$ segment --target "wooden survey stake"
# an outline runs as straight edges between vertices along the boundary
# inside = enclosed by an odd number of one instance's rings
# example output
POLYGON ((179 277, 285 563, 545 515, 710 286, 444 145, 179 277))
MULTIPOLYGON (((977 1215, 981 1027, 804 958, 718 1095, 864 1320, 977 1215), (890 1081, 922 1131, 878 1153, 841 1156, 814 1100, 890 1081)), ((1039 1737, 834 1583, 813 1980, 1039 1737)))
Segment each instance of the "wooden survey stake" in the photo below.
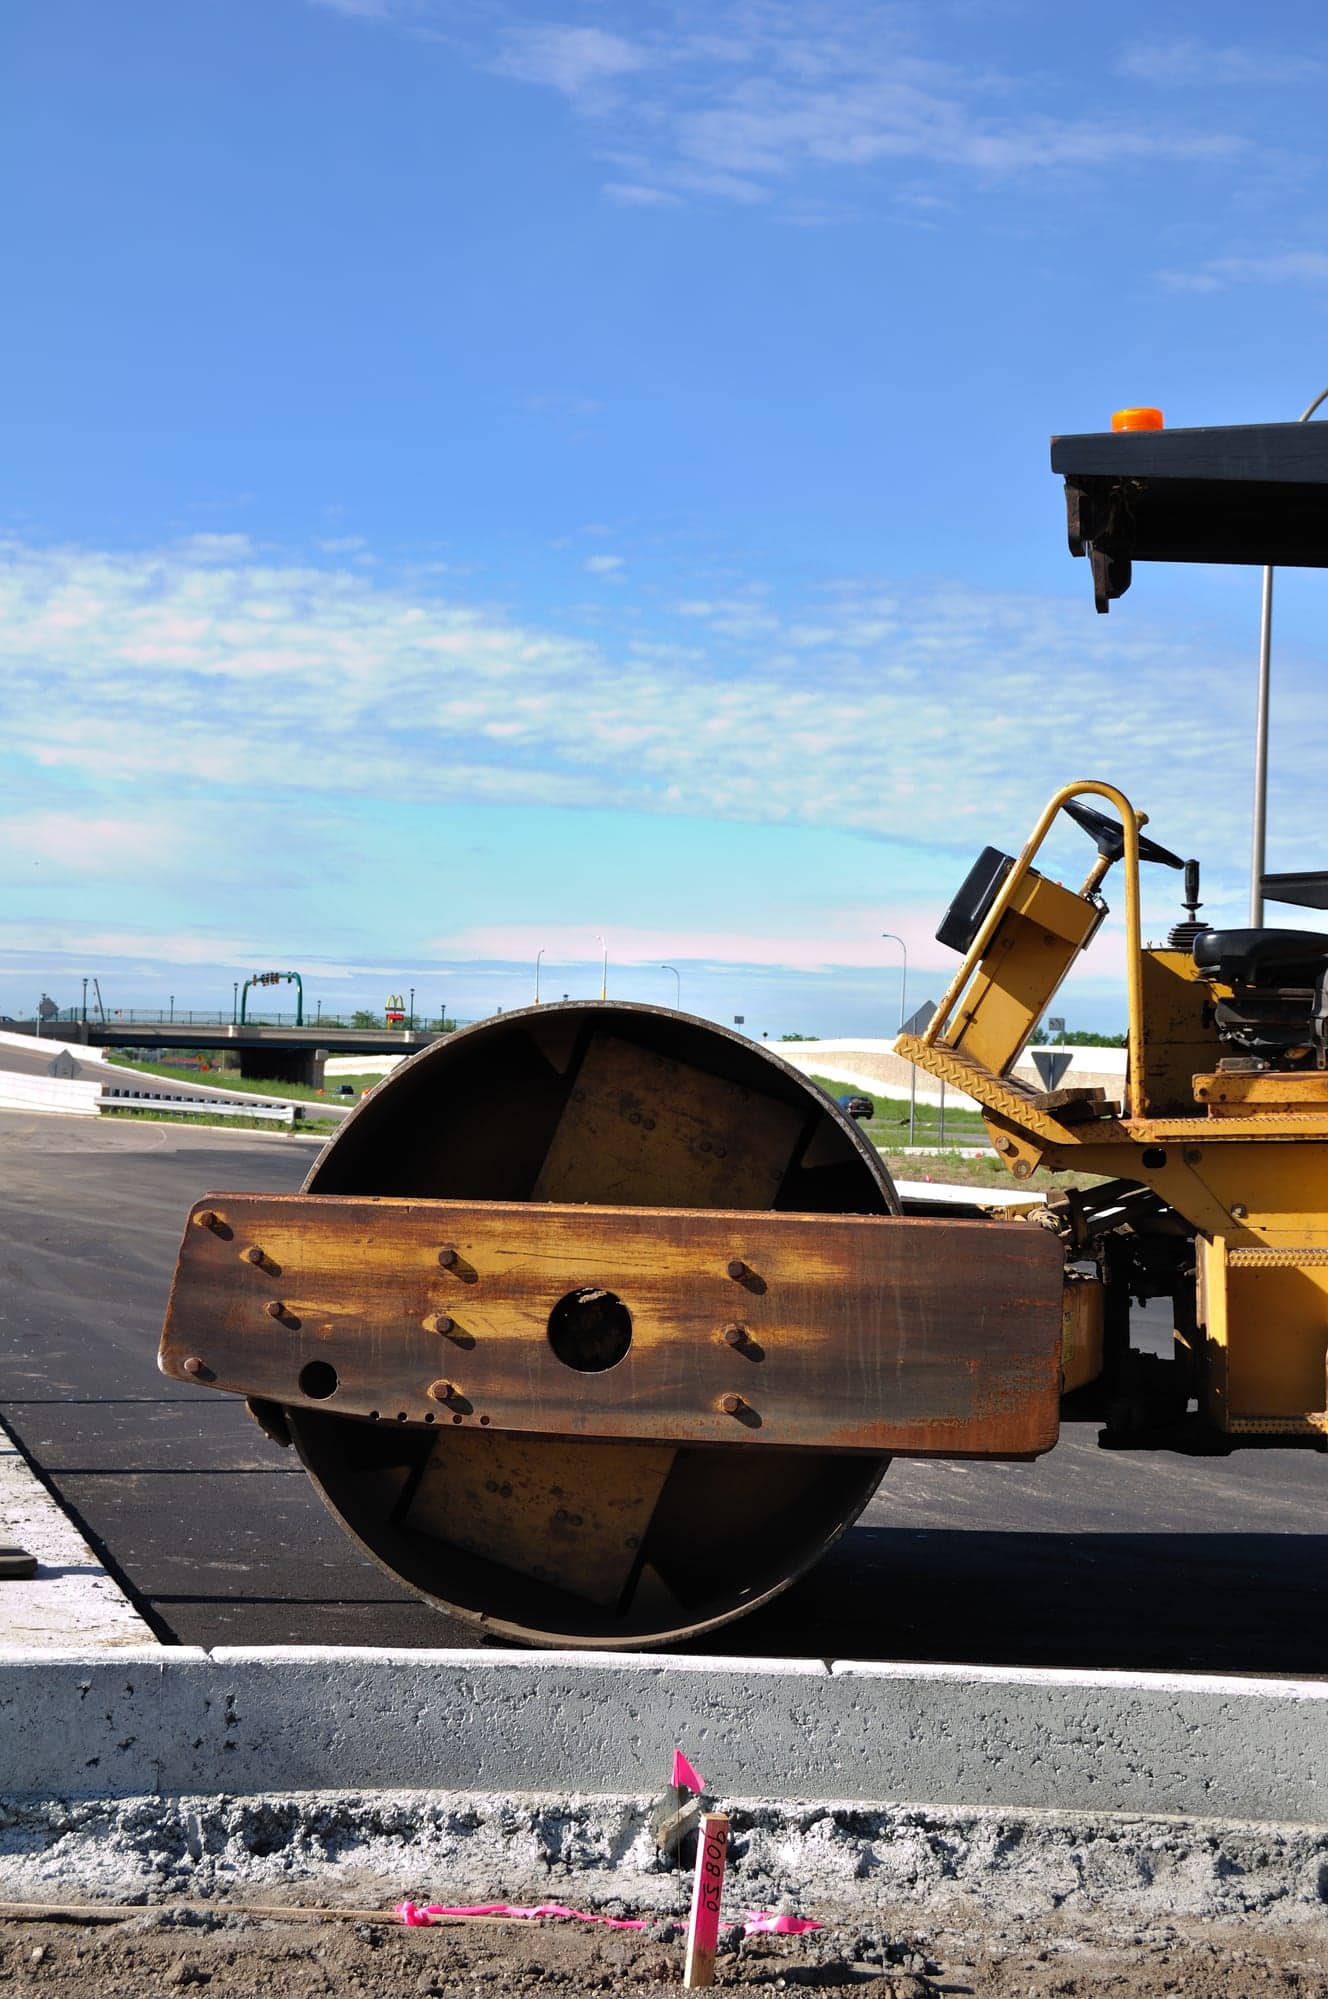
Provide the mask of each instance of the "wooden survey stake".
POLYGON ((713 1984, 721 1902, 726 1861, 729 1821, 725 1814, 709 1813, 701 1816, 683 1983, 685 1988, 708 1987, 713 1984))

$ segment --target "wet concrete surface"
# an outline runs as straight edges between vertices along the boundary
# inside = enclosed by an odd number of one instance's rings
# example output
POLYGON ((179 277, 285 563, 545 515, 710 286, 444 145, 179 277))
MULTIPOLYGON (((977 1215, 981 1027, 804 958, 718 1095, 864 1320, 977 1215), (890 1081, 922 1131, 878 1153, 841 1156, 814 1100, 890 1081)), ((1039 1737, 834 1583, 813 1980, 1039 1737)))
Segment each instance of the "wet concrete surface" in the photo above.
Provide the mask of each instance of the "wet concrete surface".
MULTIPOLYGON (((261 1436, 239 1401, 165 1380, 155 1369, 156 1345, 186 1211, 207 1190, 294 1191, 317 1151, 307 1139, 0 1112, 0 1415, 163 1637, 190 1644, 473 1645, 472 1629, 431 1609, 364 1559, 323 1507, 296 1462, 261 1436)), ((1056 1451, 1035 1465, 894 1464, 864 1518, 809 1576, 775 1603, 696 1648, 741 1654, 1318 1675, 1328 1673, 1328 1460, 1314 1452, 1253 1450, 1218 1459, 1098 1451, 1093 1427, 1068 1426, 1056 1451)))

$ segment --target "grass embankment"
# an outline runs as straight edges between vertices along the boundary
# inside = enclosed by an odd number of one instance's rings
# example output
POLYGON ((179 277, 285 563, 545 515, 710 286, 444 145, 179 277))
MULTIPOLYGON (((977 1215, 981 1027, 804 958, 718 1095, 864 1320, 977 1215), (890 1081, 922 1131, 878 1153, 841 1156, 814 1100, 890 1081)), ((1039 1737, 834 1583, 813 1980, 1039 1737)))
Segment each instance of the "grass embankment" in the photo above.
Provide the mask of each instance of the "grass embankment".
MULTIPOLYGON (((883 1150, 909 1143, 909 1103, 905 1100, 875 1096, 873 1091, 860 1089, 830 1077, 814 1074, 810 1079, 836 1099, 846 1095, 866 1095, 875 1103, 876 1111, 872 1119, 859 1121, 870 1141, 883 1150)), ((980 1112, 947 1105, 944 1122, 944 1143, 964 1146, 988 1144, 988 1136, 980 1112)), ((916 1106, 915 1143, 921 1146, 939 1145, 941 1138, 939 1106, 919 1101, 916 1106)))
POLYGON ((1018 1193, 1045 1194, 1059 1188, 1100 1185, 1105 1175, 1071 1171, 1053 1172, 1038 1167, 1025 1181, 1017 1181, 994 1153, 967 1159, 951 1152, 893 1154, 883 1150, 883 1157, 893 1180, 914 1182, 931 1181, 945 1185, 1013 1191, 1018 1193))
MULTIPOLYGON (((963 1158, 957 1152, 940 1150, 939 1106, 919 1103, 916 1110, 916 1145, 937 1150, 898 1150, 908 1139, 909 1107, 906 1101, 879 1097, 832 1078, 817 1075, 810 1078, 835 1098, 852 1094, 871 1095, 877 1111, 872 1119, 858 1121, 870 1141, 881 1151, 893 1179, 1041 1193, 1068 1186, 1085 1187, 1097 1184, 1103 1175, 1075 1172, 1052 1172, 1039 1168, 1025 1181, 1017 1182, 992 1149, 975 1158, 963 1158)), ((945 1117, 945 1146, 989 1146, 989 1138, 980 1112, 947 1105, 945 1117)))

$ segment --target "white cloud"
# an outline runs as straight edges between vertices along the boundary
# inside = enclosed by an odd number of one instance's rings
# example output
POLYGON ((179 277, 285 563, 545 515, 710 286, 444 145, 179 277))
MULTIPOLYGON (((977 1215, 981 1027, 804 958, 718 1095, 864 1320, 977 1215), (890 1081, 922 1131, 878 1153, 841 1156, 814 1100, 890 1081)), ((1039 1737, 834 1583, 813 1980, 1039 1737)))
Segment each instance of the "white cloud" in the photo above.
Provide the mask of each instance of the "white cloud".
MULTIPOLYGON (((624 635, 598 644, 413 588, 295 563, 198 564, 176 549, 134 554, 12 545, 0 570, 0 667, 7 724, 4 753, 29 786, 99 787, 98 817, 127 819, 116 786, 216 823, 266 797, 310 796, 617 809, 660 815, 838 827, 949 852, 1030 820, 1070 762, 1169 805, 1160 838, 1193 852, 1225 846, 1221 800, 1247 776, 1249 673, 1210 632, 1175 640, 1150 625, 1143 605, 1128 620, 1094 621, 1082 588, 1067 600, 846 582, 784 608, 759 590, 684 599, 685 619, 624 599, 624 635), (1188 687, 1205 710, 1202 741, 1174 729, 1188 687)), ((1294 739, 1279 756, 1279 783, 1311 796, 1328 746, 1328 713, 1306 694, 1294 739)), ((1291 701, 1295 664, 1282 668, 1291 701)))
POLYGON ((624 568, 624 558, 611 554, 596 554, 586 558, 583 566, 587 573, 597 576, 612 576, 624 568))
POLYGON ((393 17, 395 10, 391 0, 312 0, 313 5, 347 17, 386 21, 393 17))
POLYGON ((499 66, 509 76, 559 91, 594 124, 597 142, 615 170, 604 192, 632 206, 663 206, 692 194, 747 204, 765 201, 797 172, 924 166, 987 178, 1161 159, 1205 159, 1235 150, 1239 142, 1223 131, 1188 131, 1131 116, 1067 117, 1054 108, 1064 94, 1046 79, 1011 79, 928 56, 893 8, 850 4, 799 10, 779 0, 730 0, 728 5, 677 8, 666 28, 636 26, 630 39, 602 28, 573 29, 528 22, 507 28, 499 66))
POLYGON ((643 48, 623 36, 599 28, 554 24, 527 26, 507 31, 494 66, 502 73, 524 81, 545 85, 575 99, 648 66, 650 58, 643 48))
POLYGON ((576 418, 583 418, 603 414, 605 406, 601 400, 576 393, 555 391, 528 394, 523 400, 522 407, 531 414, 576 418))
MULTIPOLYGON (((656 965, 671 958, 711 968, 744 964, 813 971, 841 968, 880 969, 888 956, 880 940, 880 908, 873 905, 847 910, 818 911, 813 925, 762 932, 675 926, 655 928, 614 926, 608 940, 611 965, 656 965)), ((585 927, 545 923, 534 924, 492 924, 475 926, 425 946, 461 958, 533 962, 536 952, 544 949, 549 965, 586 963, 593 957, 594 937, 585 927)), ((912 958, 919 962, 933 961, 939 956, 935 942, 936 911, 903 917, 892 904, 892 917, 901 925, 912 958)))
POLYGON ((199 532, 183 538, 178 545, 183 557, 202 562, 225 562, 244 559, 254 554, 254 543, 248 534, 241 532, 199 532))
MULTIPOLYGON (((945 56, 933 56, 923 38, 927 12, 884 4, 884 0, 684 0, 660 10, 605 4, 595 25, 543 20, 504 9, 498 22, 475 9, 463 20, 433 0, 316 0, 420 33, 426 20, 445 24, 447 39, 478 67, 560 95, 588 123, 597 150, 610 168, 603 193, 625 207, 663 209, 693 196, 748 205, 770 202, 799 175, 897 169, 986 181, 1155 160, 1202 161, 1240 151, 1241 141, 1226 129, 1182 127, 1138 115, 1128 98, 1093 117, 1065 115, 1066 80, 1044 71, 1012 76, 952 55, 957 38, 944 38, 945 56)), ((1180 81, 1215 67, 1225 81, 1241 81, 1245 53, 1177 41, 1153 43, 1150 81, 1180 81)), ((835 219, 835 210, 790 190, 787 219, 812 225, 835 219)), ((1147 55, 1126 55, 1117 70, 1134 85, 1147 55)), ((933 213, 916 194, 909 198, 914 215, 933 213)))
POLYGON ((43 810, 0 819, 0 851, 6 854, 6 872, 41 866, 64 875, 113 875, 150 869, 165 859, 177 861, 183 829, 176 820, 157 813, 137 811, 130 817, 90 816, 78 813, 43 810))
POLYGON ((603 192, 608 198, 622 205, 649 208, 671 208, 681 205, 682 196, 667 190, 639 183, 610 181, 604 185, 603 192))
POLYGON ((1307 49, 1285 54, 1266 48, 1206 43, 1191 36, 1137 43, 1121 53, 1116 64, 1117 73, 1134 82, 1166 88, 1211 89, 1215 87, 1265 85, 1277 87, 1317 83, 1326 71, 1324 58, 1307 49))
POLYGON ((1298 248, 1257 255, 1230 255, 1212 259, 1192 270, 1164 270, 1157 273, 1160 284, 1172 291, 1208 294, 1242 284, 1273 286, 1294 285, 1316 288, 1328 285, 1328 252, 1311 248, 1298 248))

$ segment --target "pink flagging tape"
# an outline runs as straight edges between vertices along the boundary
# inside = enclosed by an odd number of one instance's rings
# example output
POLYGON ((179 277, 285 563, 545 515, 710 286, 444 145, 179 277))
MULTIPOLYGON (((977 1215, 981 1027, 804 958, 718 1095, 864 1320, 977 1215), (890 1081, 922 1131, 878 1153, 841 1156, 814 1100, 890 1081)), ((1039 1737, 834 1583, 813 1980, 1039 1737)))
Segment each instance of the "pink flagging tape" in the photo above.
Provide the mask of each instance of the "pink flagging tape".
POLYGON ((684 1753, 679 1749, 675 1749, 673 1761, 672 1784, 676 1787, 685 1787, 697 1795, 701 1794, 705 1788, 704 1781, 684 1753))
MULTIPOLYGON (((647 1920, 614 1918, 591 1912, 578 1911, 555 1903, 525 1906, 497 1902, 469 1905, 416 1904, 404 1899, 393 1911, 406 1927, 429 1927, 437 1919, 493 1916, 522 1920, 556 1919, 580 1921, 628 1931, 642 1931, 649 1927, 647 1920)), ((800 1935, 825 1927, 820 1921, 769 1911, 748 1911, 740 1918, 733 1918, 721 1925, 727 1928, 742 1926, 745 1935, 768 1934, 800 1935)))
POLYGON ((596 1924, 619 1930, 642 1931, 648 1927, 643 1919, 621 1919, 591 1912, 580 1911, 556 1903, 522 1906, 498 1902, 473 1905, 417 1905, 406 1899, 396 1906, 395 1912, 406 1927, 429 1926, 438 1918, 462 1918, 474 1916, 493 1916, 527 1920, 554 1918, 596 1924))

